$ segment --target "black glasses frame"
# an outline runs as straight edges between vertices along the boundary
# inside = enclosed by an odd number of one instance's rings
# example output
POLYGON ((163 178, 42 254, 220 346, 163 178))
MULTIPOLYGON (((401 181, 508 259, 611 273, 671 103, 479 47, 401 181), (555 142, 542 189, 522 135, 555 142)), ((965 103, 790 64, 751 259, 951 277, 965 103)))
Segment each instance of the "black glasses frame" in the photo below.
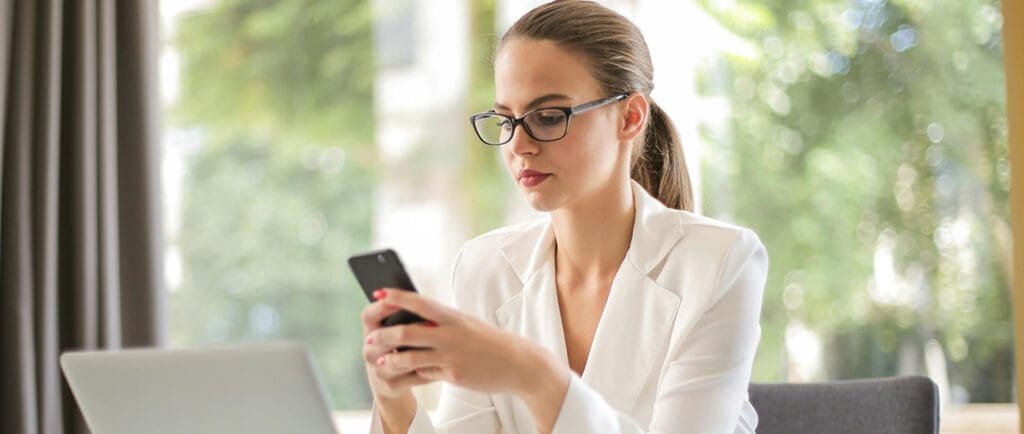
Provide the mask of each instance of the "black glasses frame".
POLYGON ((524 114, 518 118, 496 112, 493 110, 472 115, 469 120, 477 136, 482 143, 491 146, 500 146, 511 141, 514 136, 517 125, 521 125, 528 135, 533 139, 539 142, 551 142, 563 139, 567 134, 572 115, 578 114, 610 104, 620 101, 627 98, 628 94, 617 95, 581 104, 573 107, 545 107, 532 110, 524 114), (564 113, 566 117, 565 122, 565 127, 562 133, 559 137, 551 139, 542 139, 535 136, 528 124, 525 123, 525 118, 539 111, 545 110, 558 110, 564 113), (486 140, 481 134, 476 124, 477 120, 485 117, 501 117, 507 119, 512 125, 512 129, 507 139, 497 143, 493 143, 486 140))

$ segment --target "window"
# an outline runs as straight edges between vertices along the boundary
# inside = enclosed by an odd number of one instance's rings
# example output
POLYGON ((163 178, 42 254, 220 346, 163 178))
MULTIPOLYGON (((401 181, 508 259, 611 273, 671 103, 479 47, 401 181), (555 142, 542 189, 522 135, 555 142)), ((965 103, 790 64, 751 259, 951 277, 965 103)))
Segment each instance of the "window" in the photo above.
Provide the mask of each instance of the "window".
MULTIPOLYGON (((907 0, 838 0, 795 2, 609 0, 605 3, 638 22, 651 48, 657 72, 654 96, 679 126, 703 214, 754 228, 768 247, 771 263, 762 319, 762 339, 754 369, 754 381, 810 381, 923 373, 938 381, 945 403, 1005 402, 1012 401, 1013 356, 1010 293, 1009 170, 999 4, 994 0, 926 2, 907 0)), ((174 345, 189 346, 278 339, 299 339, 311 347, 337 409, 366 410, 371 402, 361 357, 360 311, 367 303, 344 262, 351 253, 387 246, 398 249, 420 287, 435 297, 445 297, 450 263, 463 240, 489 229, 535 215, 516 194, 494 150, 478 145, 465 117, 494 103, 490 59, 495 35, 538 1, 451 2, 440 8, 402 0, 193 0, 161 2, 165 37, 162 58, 165 117, 164 163, 168 241, 167 271, 171 293, 174 345)))
POLYGON ((184 3, 163 1, 166 34, 164 59, 166 92, 165 155, 169 242, 168 253, 173 344, 187 346, 282 339, 299 339, 309 345, 337 408, 368 408, 370 401, 361 359, 359 311, 367 302, 345 266, 349 253, 370 249, 376 180, 381 174, 376 167, 372 5, 362 1, 271 1, 225 0, 184 3))
POLYGON ((1007 402, 1013 400, 1013 351, 1010 285, 1009 169, 1000 11, 996 1, 936 2, 861 0, 793 4, 703 1, 703 8, 745 43, 708 61, 701 72, 703 94, 729 106, 729 117, 704 125, 704 180, 707 212, 755 228, 767 245, 772 262, 764 308, 763 333, 754 379, 799 381, 926 373, 939 383, 944 403, 1007 402))

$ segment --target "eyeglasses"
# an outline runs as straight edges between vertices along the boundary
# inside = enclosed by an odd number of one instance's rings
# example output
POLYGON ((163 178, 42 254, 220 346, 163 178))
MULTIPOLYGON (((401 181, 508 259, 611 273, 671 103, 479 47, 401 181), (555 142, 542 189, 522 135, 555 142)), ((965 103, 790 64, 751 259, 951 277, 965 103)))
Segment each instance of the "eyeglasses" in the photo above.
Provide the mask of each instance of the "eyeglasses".
POLYGON ((490 111, 471 115, 470 120, 478 137, 483 143, 493 146, 499 146, 509 142, 514 134, 516 125, 522 125, 526 133, 535 140, 541 142, 550 142, 562 139, 567 134, 570 116, 626 99, 627 93, 610 97, 593 101, 572 107, 552 107, 535 109, 518 118, 490 111))

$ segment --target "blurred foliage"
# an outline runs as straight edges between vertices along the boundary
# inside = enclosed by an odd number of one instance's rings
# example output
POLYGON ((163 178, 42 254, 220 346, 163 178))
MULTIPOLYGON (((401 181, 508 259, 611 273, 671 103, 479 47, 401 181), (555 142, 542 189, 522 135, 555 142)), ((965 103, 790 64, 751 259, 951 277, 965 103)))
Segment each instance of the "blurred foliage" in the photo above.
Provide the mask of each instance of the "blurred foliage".
MULTIPOLYGON (((415 47, 378 47, 376 59, 374 43, 414 43, 390 32, 396 26, 414 25, 415 2, 390 0, 372 3, 362 0, 222 0, 179 19, 174 44, 182 59, 181 98, 168 115, 172 127, 198 133, 202 144, 189 158, 183 193, 183 219, 178 240, 184 274, 180 288, 172 294, 173 333, 176 345, 198 345, 294 338, 309 345, 326 380, 335 408, 369 408, 371 400, 361 356, 362 329, 358 314, 367 303, 344 262, 350 254, 370 248, 373 194, 382 169, 374 142, 374 64, 400 68, 415 61, 415 47)), ((493 198, 507 196, 504 172, 496 149, 480 145, 466 122, 466 140, 473 145, 460 150, 460 187, 471 235, 494 227, 501 223, 506 204, 493 198)), ((493 105, 493 70, 489 61, 495 38, 473 39, 465 116, 493 105)), ((471 2, 472 34, 494 35, 495 1, 471 2)), ((424 172, 437 158, 426 145, 404 167, 408 181, 427 177, 424 172)))
POLYGON ((932 1, 906 0, 793 0, 737 1, 701 0, 703 8, 743 41, 738 48, 705 65, 699 85, 706 96, 728 101, 732 115, 721 125, 705 125, 704 179, 707 214, 726 218, 757 230, 768 248, 771 264, 762 319, 763 335, 753 378, 759 381, 835 379, 925 372, 924 344, 934 338, 942 347, 956 398, 976 402, 1012 400, 1013 355, 1010 304, 1009 171, 1000 8, 996 0, 932 1), (801 326, 816 335, 822 347, 822 372, 800 371, 795 360, 815 346, 799 345, 801 326))
POLYGON ((374 81, 373 17, 369 2, 357 0, 221 0, 208 8, 192 12, 177 21, 175 48, 182 58, 181 97, 170 113, 171 127, 196 132, 202 144, 188 157, 182 203, 182 225, 176 243, 180 250, 184 275, 179 289, 171 295, 174 343, 194 345, 293 338, 309 344, 337 408, 368 408, 371 402, 361 356, 360 312, 367 301, 345 266, 348 255, 369 248, 375 161, 373 85, 374 81))
POLYGON ((488 110, 494 105, 495 90, 492 57, 498 38, 496 27, 496 9, 495 0, 477 0, 469 3, 470 11, 470 41, 470 61, 465 135, 468 145, 464 149, 464 160, 462 166, 462 195, 466 201, 465 207, 469 227, 467 232, 474 236, 502 225, 507 208, 505 201, 496 199, 507 197, 515 192, 508 188, 507 173, 501 160, 499 149, 482 144, 469 124, 468 119, 472 114, 488 110))
MULTIPOLYGON (((755 381, 798 378, 786 347, 787 328, 799 323, 822 338, 824 378, 847 378, 923 371, 922 345, 935 338, 945 351, 952 382, 965 388, 973 402, 1011 400, 1012 340, 1009 305, 1008 163, 999 8, 994 1, 771 0, 758 2, 702 0, 703 7, 747 43, 706 66, 700 83, 706 96, 728 100, 732 115, 726 124, 705 126, 704 175, 707 213, 753 227, 768 246, 771 262, 755 381)), ((367 408, 371 403, 361 359, 359 312, 366 302, 344 264, 348 254, 369 248, 378 155, 374 143, 374 9, 361 0, 222 0, 177 22, 175 46, 182 59, 181 98, 169 114, 171 127, 198 133, 203 144, 189 155, 178 239, 184 273, 180 288, 171 295, 175 343, 189 345, 290 338, 309 343, 337 408, 367 408)), ((461 186, 470 235, 501 224, 508 192, 496 150, 479 145, 466 124, 466 146, 460 156, 461 186)), ((493 99, 494 0, 470 3, 471 34, 493 36, 472 39, 466 114, 488 109, 493 99)))

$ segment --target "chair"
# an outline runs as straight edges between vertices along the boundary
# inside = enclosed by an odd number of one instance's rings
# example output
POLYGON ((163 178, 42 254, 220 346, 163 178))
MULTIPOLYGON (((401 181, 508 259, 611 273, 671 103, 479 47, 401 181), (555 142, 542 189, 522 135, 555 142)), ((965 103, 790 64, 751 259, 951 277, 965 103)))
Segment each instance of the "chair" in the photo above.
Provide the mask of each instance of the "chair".
POLYGON ((749 398, 759 417, 757 432, 766 434, 779 433, 791 434, 812 433, 930 433, 939 433, 939 403, 937 386, 929 378, 920 376, 900 377, 802 384, 760 384, 752 383, 749 387, 749 398))

